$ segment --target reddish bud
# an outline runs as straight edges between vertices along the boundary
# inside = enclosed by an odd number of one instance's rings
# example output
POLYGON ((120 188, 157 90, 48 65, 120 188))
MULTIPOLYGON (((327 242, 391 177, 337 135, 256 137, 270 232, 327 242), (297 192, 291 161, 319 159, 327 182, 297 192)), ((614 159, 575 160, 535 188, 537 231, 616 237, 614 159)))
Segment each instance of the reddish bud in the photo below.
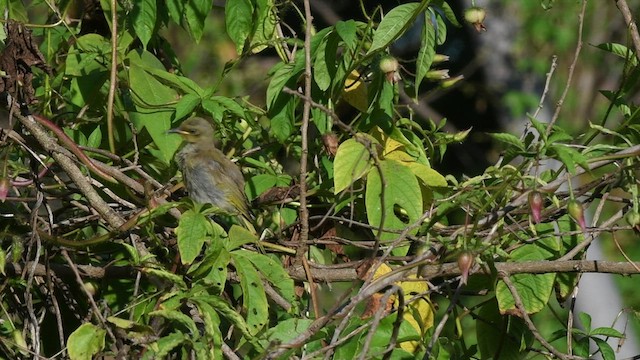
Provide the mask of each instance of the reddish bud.
POLYGON ((586 221, 585 223, 583 204, 579 201, 571 198, 567 204, 567 210, 569 214, 580 227, 584 232, 586 228, 586 221))
POLYGON ((11 184, 10 179, 2 177, 4 178, 0 178, 0 201, 3 202, 6 200, 8 193, 11 188, 11 184))
POLYGON ((461 272, 461 284, 467 284, 469 272, 472 267, 474 263, 474 257, 471 253, 467 251, 463 251, 457 258, 457 263, 459 268, 461 272))
POLYGON ((533 219, 535 223, 541 223, 541 213, 544 201, 544 200, 540 192, 536 191, 529 192, 528 198, 531 214, 533 219))

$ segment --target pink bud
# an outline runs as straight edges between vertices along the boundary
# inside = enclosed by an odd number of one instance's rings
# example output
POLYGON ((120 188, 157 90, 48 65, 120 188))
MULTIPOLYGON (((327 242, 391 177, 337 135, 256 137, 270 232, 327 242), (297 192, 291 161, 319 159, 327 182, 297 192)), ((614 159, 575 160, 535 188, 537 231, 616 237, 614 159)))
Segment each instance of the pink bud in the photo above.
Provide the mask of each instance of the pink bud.
POLYGON ((539 191, 533 191, 529 193, 528 199, 532 217, 535 223, 540 223, 541 219, 541 212, 544 201, 539 191))
POLYGON ((567 210, 569 214, 578 224, 584 232, 586 228, 586 224, 584 216, 583 204, 579 201, 571 198, 567 204, 567 210))
POLYGON ((467 251, 463 251, 457 258, 457 263, 459 268, 461 272, 461 284, 467 284, 469 272, 472 267, 474 263, 474 257, 471 253, 467 251))
POLYGON ((0 201, 3 202, 6 200, 8 193, 11 188, 11 184, 10 179, 2 177, 4 178, 0 178, 0 201))

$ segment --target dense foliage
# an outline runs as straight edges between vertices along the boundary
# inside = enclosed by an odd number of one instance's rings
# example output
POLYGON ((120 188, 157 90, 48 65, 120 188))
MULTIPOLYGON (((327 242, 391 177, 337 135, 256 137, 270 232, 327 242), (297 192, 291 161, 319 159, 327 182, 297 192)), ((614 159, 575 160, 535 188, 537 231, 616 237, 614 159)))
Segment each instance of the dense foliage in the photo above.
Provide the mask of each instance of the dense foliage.
POLYGON ((472 129, 449 133, 445 122, 420 117, 400 97, 419 102, 425 93, 457 86, 466 79, 448 74, 447 56, 439 53, 451 29, 466 26, 485 32, 486 10, 478 6, 456 15, 446 0, 401 3, 388 8, 362 2, 359 15, 327 26, 313 26, 309 1, 234 0, 217 9, 211 0, 69 1, 33 2, 27 7, 17 0, 0 0, 0 9, 6 9, 0 40, 0 90, 8 102, 0 146, 2 211, 0 348, 5 358, 45 357, 80 359, 112 355, 127 358, 406 358, 523 358, 535 355, 563 358, 588 358, 594 348, 609 360, 616 356, 605 339, 625 337, 613 328, 591 328, 589 314, 580 314, 580 329, 564 309, 552 325, 540 330, 532 315, 551 310, 572 296, 582 272, 639 273, 637 262, 583 262, 585 251, 597 235, 636 232, 640 223, 637 171, 640 137, 638 109, 627 100, 634 93, 640 69, 634 46, 609 42, 597 46, 619 63, 623 79, 616 90, 602 92, 610 103, 609 110, 579 137, 557 124, 564 95, 558 94, 557 110, 548 123, 531 113, 524 134, 491 133, 503 151, 498 162, 477 176, 457 178, 435 169, 451 145, 466 141, 472 129), (180 175, 173 158, 182 140, 167 131, 195 115, 209 118, 216 125, 217 145, 242 166, 257 222, 249 226, 209 204, 194 203, 180 186, 180 175), (184 31, 196 44, 202 38, 212 13, 225 18, 225 29, 237 55, 217 70, 217 81, 205 86, 185 72, 164 31, 184 31), (277 56, 268 68, 266 88, 260 98, 226 93, 237 74, 247 71, 251 60, 277 56), (406 35, 419 39, 420 45, 407 68, 391 54, 390 46, 406 35), (594 217, 585 217, 586 210, 598 207, 594 217), (611 216, 600 217, 603 207, 611 216))

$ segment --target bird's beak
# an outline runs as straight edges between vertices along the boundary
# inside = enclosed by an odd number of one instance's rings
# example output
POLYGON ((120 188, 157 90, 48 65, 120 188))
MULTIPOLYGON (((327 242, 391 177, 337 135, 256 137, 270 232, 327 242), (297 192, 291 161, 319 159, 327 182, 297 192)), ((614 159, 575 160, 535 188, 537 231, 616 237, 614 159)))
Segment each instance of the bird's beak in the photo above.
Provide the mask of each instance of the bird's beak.
POLYGON ((176 134, 182 135, 186 135, 189 133, 185 131, 178 128, 175 128, 167 130, 167 134, 175 133, 176 134))

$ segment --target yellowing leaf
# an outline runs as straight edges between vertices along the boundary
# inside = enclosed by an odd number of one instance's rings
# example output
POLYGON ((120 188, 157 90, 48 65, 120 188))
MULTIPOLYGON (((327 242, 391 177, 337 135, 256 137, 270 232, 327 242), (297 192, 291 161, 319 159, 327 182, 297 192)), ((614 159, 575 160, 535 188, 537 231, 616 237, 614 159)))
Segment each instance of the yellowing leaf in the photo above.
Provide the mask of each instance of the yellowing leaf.
MULTIPOLYGON (((426 281, 414 281, 417 279, 415 275, 411 275, 407 278, 411 280, 399 282, 399 285, 402 289, 404 294, 405 310, 403 314, 403 319, 413 327, 420 335, 424 335, 433 325, 434 321, 434 312, 429 299, 426 294, 428 290, 428 285, 426 281), (408 303, 416 294, 425 294, 420 298, 408 303)), ((400 343, 401 348, 412 353, 418 348, 420 342, 414 341, 407 341, 400 343)), ((396 306, 399 306, 399 301, 396 299, 396 306)))
POLYGON ((364 144, 355 139, 348 139, 339 146, 334 163, 334 193, 337 194, 349 187, 352 183, 365 175, 371 169, 370 156, 370 152, 364 144))
MULTIPOLYGON (((403 316, 404 321, 408 323, 415 329, 418 334, 423 335, 434 325, 434 311, 427 294, 428 289, 428 285, 426 281, 416 281, 417 277, 414 275, 409 275, 407 281, 402 281, 395 283, 403 290, 405 306, 403 316), (425 294, 421 298, 412 300, 413 297, 418 294, 425 294)), ((419 345, 418 341, 407 341, 400 343, 401 348, 411 353, 415 352, 419 345)), ((375 271, 373 278, 377 279, 393 270, 386 264, 381 264, 375 271)), ((394 302, 396 309, 399 305, 399 301, 397 297, 393 297, 394 302)))
POLYGON ((425 165, 416 162, 412 162, 407 165, 416 176, 426 185, 432 187, 445 187, 448 185, 445 177, 438 172, 431 168, 425 165))
POLYGON ((368 108, 368 97, 367 86, 362 81, 359 74, 357 70, 353 70, 348 76, 345 82, 345 86, 344 90, 342 94, 343 99, 349 104, 358 110, 362 112, 367 112, 368 108))

